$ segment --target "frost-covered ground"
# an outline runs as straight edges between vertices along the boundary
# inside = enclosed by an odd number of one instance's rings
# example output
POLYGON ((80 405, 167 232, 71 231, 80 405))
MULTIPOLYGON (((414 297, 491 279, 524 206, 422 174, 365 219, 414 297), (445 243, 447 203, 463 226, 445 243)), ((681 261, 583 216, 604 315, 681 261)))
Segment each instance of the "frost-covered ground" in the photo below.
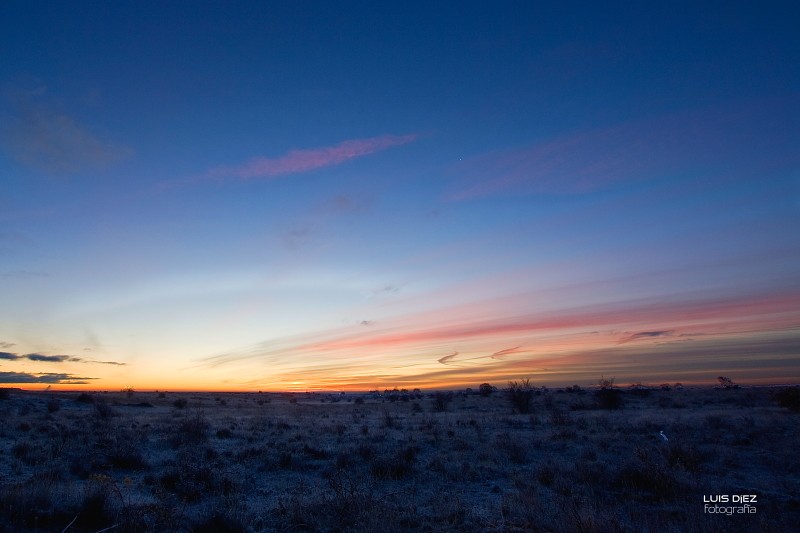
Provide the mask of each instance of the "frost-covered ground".
POLYGON ((11 390, 0 403, 0 531, 96 531, 133 532, 156 531, 727 531, 795 531, 800 518, 800 416, 772 402, 773 388, 686 390, 622 390, 622 409, 600 409, 595 391, 534 391, 530 413, 518 413, 502 390, 485 396, 458 392, 448 395, 398 393, 389 398, 378 395, 171 393, 36 393, 11 390), (721 495, 756 495, 755 514, 706 514, 704 500, 721 495))

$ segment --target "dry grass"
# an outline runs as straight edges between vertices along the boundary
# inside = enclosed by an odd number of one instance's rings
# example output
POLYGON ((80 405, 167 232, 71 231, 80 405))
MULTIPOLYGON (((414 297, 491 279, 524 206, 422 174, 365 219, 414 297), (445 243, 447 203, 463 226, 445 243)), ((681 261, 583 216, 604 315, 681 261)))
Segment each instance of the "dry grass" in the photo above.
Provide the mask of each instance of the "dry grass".
POLYGON ((383 398, 378 395, 195 394, 124 392, 119 394, 35 393, 11 391, 0 405, 0 531, 98 531, 115 525, 114 531, 593 531, 791 531, 800 520, 799 415, 774 401, 774 389, 621 390, 621 408, 607 409, 592 389, 531 393, 528 414, 504 394, 415 395, 383 398), (757 494, 755 515, 708 515, 703 512, 704 494, 757 494), (670 440, 665 443, 658 434, 662 429, 670 440))

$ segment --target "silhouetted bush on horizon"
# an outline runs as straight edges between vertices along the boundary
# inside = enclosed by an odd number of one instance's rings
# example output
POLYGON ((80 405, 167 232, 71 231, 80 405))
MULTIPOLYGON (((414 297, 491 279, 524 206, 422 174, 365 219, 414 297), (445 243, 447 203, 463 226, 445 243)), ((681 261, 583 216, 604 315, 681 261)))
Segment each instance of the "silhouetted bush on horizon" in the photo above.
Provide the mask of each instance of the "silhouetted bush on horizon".
POLYGON ((530 378, 526 378, 519 381, 513 381, 509 382, 509 387, 506 389, 507 395, 514 408, 521 414, 528 414, 531 410, 531 401, 534 393, 534 389, 530 382, 530 378))
POLYGON ((624 403, 622 391, 614 387, 614 378, 607 379, 602 376, 599 385, 599 389, 595 391, 595 397, 598 409, 613 410, 621 409, 624 403))
POLYGON ((494 388, 491 384, 487 383, 484 383, 479 386, 478 390, 480 395, 486 397, 490 396, 493 392, 494 388))

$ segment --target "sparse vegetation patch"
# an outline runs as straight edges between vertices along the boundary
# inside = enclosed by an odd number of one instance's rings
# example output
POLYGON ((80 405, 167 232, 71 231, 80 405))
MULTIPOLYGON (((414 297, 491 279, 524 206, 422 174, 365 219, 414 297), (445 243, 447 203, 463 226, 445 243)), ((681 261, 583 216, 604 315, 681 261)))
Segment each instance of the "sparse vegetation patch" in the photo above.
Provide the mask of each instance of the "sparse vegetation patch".
POLYGON ((796 420, 789 412, 798 397, 798 386, 777 390, 743 388, 730 396, 711 389, 672 388, 638 396, 606 379, 596 387, 545 391, 526 380, 514 382, 501 394, 447 392, 446 410, 437 409, 435 393, 398 390, 394 403, 381 394, 361 394, 359 403, 341 395, 200 394, 135 392, 133 402, 126 392, 85 394, 15 392, 4 406, 0 442, 0 533, 94 532, 229 531, 235 532, 310 531, 366 532, 371 531, 716 531, 720 523, 702 514, 702 493, 710 487, 745 487, 766 502, 755 519, 741 517, 733 531, 792 531, 800 516, 790 497, 800 491, 800 464, 796 420), (599 408, 601 390, 613 390, 628 398, 627 409, 599 408), (105 417, 96 410, 98 404, 114 411, 105 417), (59 401, 60 409, 47 409, 49 401, 59 401), (175 400, 186 400, 185 407, 176 409, 175 400))

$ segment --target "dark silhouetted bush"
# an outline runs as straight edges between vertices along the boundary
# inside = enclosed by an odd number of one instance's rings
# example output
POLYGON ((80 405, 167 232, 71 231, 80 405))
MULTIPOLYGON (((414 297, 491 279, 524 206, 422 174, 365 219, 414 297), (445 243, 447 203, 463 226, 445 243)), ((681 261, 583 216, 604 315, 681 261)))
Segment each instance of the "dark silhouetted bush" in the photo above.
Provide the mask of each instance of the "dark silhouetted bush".
POLYGON ((209 424, 202 412, 198 411, 193 415, 181 421, 173 440, 173 444, 177 445, 186 444, 197 444, 207 441, 209 429, 209 424))
POLYGON ((534 392, 534 388, 530 385, 530 379, 526 378, 518 382, 514 381, 509 382, 509 386, 506 390, 507 395, 513 407, 520 413, 525 414, 530 413, 531 409, 531 402, 534 392))
POLYGON ((599 389, 595 393, 595 398, 597 403, 597 407, 601 409, 612 410, 622 409, 623 405, 623 396, 622 392, 614 387, 614 378, 607 379, 603 377, 599 382, 599 389))
POLYGON ((108 455, 108 464, 116 469, 123 470, 142 470, 148 467, 140 451, 132 441, 127 441, 118 443, 108 455))
POLYGON ((719 388, 727 390, 738 389, 739 385, 734 383, 732 379, 728 377, 723 376, 719 376, 718 378, 719 384, 719 388))
POLYGON ((636 491, 638 497, 653 500, 673 500, 679 497, 686 488, 676 475, 676 470, 669 463, 663 454, 654 449, 642 448, 635 448, 634 457, 622 464, 616 474, 611 476, 611 485, 629 490, 636 491))
POLYGON ((90 404, 94 403, 94 399, 92 395, 84 392, 78 395, 75 400, 76 402, 90 404))
POLYGON ((484 397, 487 397, 491 395, 494 390, 494 388, 488 383, 484 383, 479 386, 478 390, 480 395, 484 397))
POLYGON ((86 531, 97 531, 114 525, 114 518, 109 511, 109 496, 107 488, 103 483, 94 487, 86 493, 81 503, 80 510, 78 514, 78 518, 74 526, 86 531))
POLYGON ((528 447, 527 443, 518 438, 507 433, 498 438, 497 445, 498 448, 507 454, 508 458, 515 464, 523 464, 527 461, 528 455, 528 447))
POLYGON ((52 398, 47 401, 46 406, 48 413, 52 413, 56 412, 60 410, 60 402, 56 399, 52 398))
POLYGON ((453 399, 453 392, 444 392, 440 391, 435 393, 433 397, 434 403, 434 410, 438 412, 446 411, 449 404, 453 399))
POLYGON ((212 515, 195 524, 191 529, 192 533, 245 533, 249 530, 239 520, 226 514, 215 511, 212 515))
POLYGON ((773 399, 782 407, 789 409, 794 412, 800 412, 800 386, 793 387, 784 388, 774 394, 773 399))
POLYGON ((390 479, 397 480, 408 476, 413 472, 416 456, 418 449, 412 446, 408 446, 398 450, 394 455, 381 457, 374 460, 371 466, 372 475, 377 479, 390 479))
POLYGON ((183 409, 187 407, 188 403, 186 399, 184 398, 178 398, 173 402, 173 406, 178 409, 183 409))
POLYGON ((93 402, 95 408, 95 412, 100 419, 106 420, 117 414, 112 407, 106 402, 104 398, 96 397, 93 402))
POLYGON ((307 456, 313 459, 323 460, 329 458, 331 454, 326 450, 318 448, 305 444, 302 451, 307 456))
POLYGON ((283 469, 290 469, 294 466, 294 461, 292 453, 288 451, 280 453, 278 457, 278 466, 283 469))

